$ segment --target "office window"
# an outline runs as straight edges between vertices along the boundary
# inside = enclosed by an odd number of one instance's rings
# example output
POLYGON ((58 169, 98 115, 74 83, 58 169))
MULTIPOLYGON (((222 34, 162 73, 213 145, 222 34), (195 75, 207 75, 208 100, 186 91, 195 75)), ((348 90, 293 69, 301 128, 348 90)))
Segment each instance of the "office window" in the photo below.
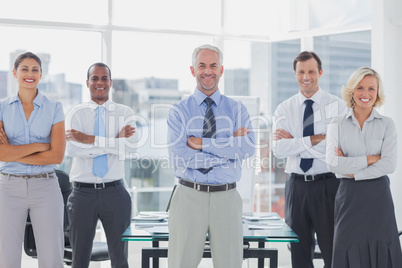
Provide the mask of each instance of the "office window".
POLYGON ((15 95, 18 89, 16 80, 12 74, 13 65, 17 56, 23 52, 30 51, 36 54, 41 58, 43 71, 41 80, 38 86, 47 96, 55 99, 61 101, 65 112, 72 106, 82 102, 82 95, 87 94, 85 85, 87 68, 93 63, 101 60, 101 33, 66 30, 58 30, 15 27, 0 27, 0 31, 2 34, 2 40, 8 40, 1 43, 2 49, 0 52, 0 72, 7 73, 7 96, 15 95))
POLYGON ((314 50, 319 56, 322 62, 323 74, 320 80, 320 86, 324 89, 335 95, 340 96, 341 89, 342 85, 346 85, 347 80, 354 70, 360 67, 371 67, 371 31, 362 31, 356 32, 321 36, 314 37, 314 50))
POLYGON ((114 24, 118 25, 145 28, 149 30, 154 29, 170 29, 177 30, 196 31, 206 33, 220 33, 221 29, 221 6, 220 1, 210 0, 205 0, 201 2, 197 2, 185 0, 172 0, 168 1, 162 0, 149 0, 145 1, 131 0, 114 0, 114 24))
POLYGON ((231 0, 229 1, 225 1, 225 32, 232 34, 255 35, 266 36, 270 36, 275 33, 289 31, 290 12, 281 12, 281 16, 278 16, 278 10, 284 11, 289 10, 290 0, 278 1, 254 0, 247 1, 237 0, 231 0))
POLYGON ((108 0, 73 0, 65 1, 43 0, 37 1, 20 0, 16 1, 3 1, 0 10, 0 18, 12 19, 31 20, 45 21, 66 22, 98 24, 107 24, 108 20, 108 0))

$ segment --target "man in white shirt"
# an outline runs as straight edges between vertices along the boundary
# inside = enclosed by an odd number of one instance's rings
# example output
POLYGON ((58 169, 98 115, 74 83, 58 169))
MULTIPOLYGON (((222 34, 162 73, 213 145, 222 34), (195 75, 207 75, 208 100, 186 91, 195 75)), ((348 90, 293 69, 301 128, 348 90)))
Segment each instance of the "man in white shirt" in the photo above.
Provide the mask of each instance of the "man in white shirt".
POLYGON ((299 236, 299 243, 292 243, 291 247, 293 268, 314 268, 312 259, 315 243, 314 234, 316 234, 318 243, 320 247, 326 268, 331 267, 333 234, 334 230, 334 199, 339 183, 334 174, 329 172, 325 159, 327 125, 330 123, 331 119, 346 112, 346 107, 341 99, 319 88, 319 80, 323 72, 320 58, 313 52, 304 51, 295 58, 293 65, 295 74, 299 87, 299 93, 281 103, 276 109, 273 130, 273 153, 280 158, 287 158, 285 172, 290 174, 285 189, 285 214, 286 222, 299 236))
POLYGON ((101 221, 106 235, 112 268, 128 268, 128 247, 127 242, 121 242, 121 235, 130 224, 131 220, 131 198, 124 185, 124 159, 127 154, 135 152, 136 148, 136 141, 134 115, 133 110, 127 106, 115 103, 109 100, 109 91, 112 84, 111 73, 109 67, 102 63, 95 63, 89 67, 87 75, 87 85, 90 91, 91 99, 89 103, 80 104, 72 108, 66 116, 66 124, 67 154, 73 158, 70 174, 70 179, 73 184, 73 191, 69 197, 67 205, 70 224, 70 240, 73 252, 73 260, 72 267, 80 268, 89 266, 90 257, 98 219, 101 221))

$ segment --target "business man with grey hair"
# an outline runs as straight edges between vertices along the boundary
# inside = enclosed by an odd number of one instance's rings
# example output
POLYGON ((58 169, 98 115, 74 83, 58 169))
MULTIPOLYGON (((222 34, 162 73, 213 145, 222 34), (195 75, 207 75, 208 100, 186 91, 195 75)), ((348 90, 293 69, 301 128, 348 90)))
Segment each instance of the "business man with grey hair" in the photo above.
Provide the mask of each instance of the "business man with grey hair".
POLYGON ((218 88, 219 80, 223 74, 222 53, 217 47, 205 45, 195 49, 193 55, 193 64, 190 68, 192 75, 196 78, 197 86, 192 95, 177 104, 170 110, 168 118, 168 135, 169 151, 175 170, 175 175, 179 180, 178 187, 172 198, 169 219, 169 232, 168 265, 172 268, 196 268, 200 263, 204 249, 207 234, 210 242, 213 263, 215 268, 241 268, 243 258, 242 205, 242 200, 236 188, 236 182, 240 180, 242 160, 254 155, 254 134, 251 130, 250 117, 244 105, 221 94, 218 88))

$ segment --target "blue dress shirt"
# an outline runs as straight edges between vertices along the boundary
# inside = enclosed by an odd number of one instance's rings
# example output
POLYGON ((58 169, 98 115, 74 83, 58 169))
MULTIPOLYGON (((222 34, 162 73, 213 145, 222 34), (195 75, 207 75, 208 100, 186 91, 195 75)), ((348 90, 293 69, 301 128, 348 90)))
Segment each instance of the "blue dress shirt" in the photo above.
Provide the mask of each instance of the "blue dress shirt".
POLYGON ((170 111, 167 122, 168 124, 168 147, 170 159, 175 169, 175 175, 176 177, 200 183, 215 184, 225 184, 240 180, 241 174, 242 160, 247 158, 253 155, 255 151, 255 136, 251 125, 249 113, 243 104, 223 95, 217 90, 214 94, 210 96, 214 101, 212 107, 216 122, 216 139, 210 138, 202 138, 204 117, 206 112, 207 104, 203 101, 207 96, 196 88, 193 94, 189 97, 174 105, 170 111), (194 150, 187 146, 187 139, 191 136, 202 139, 202 150, 194 150), (243 136, 233 137, 233 133, 241 127, 247 127, 250 131, 247 135, 243 136), (196 169, 214 167, 211 171, 205 174, 196 169))
MULTIPOLYGON (((18 95, 0 100, 0 119, 3 123, 4 130, 11 145, 22 145, 34 143, 50 143, 51 129, 53 125, 64 120, 64 115, 61 103, 50 99, 45 96, 38 90, 37 95, 33 102, 34 108, 27 122, 22 105, 18 95)), ((38 174, 53 171, 57 165, 32 165, 15 162, 0 162, 0 171, 5 173, 14 174, 25 174, 23 175, 38 174)))

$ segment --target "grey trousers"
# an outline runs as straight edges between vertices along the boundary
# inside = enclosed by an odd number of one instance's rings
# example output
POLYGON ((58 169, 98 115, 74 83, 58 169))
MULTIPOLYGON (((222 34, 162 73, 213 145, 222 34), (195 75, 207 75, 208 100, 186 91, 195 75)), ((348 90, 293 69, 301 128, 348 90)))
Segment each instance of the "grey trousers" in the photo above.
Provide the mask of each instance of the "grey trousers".
POLYGON ((30 216, 33 228, 38 255, 38 268, 63 268, 64 244, 63 216, 64 212, 64 203, 56 175, 49 176, 48 178, 34 178, 26 179, 17 177, 0 175, 0 268, 21 268, 21 263, 22 245, 24 237, 24 233, 28 212, 30 216))
POLYGON ((75 188, 68 199, 67 207, 70 223, 70 241, 73 252, 73 259, 72 268, 88 268, 98 219, 100 220, 103 226, 106 236, 111 264, 113 268, 128 268, 128 243, 121 241, 121 235, 131 223, 131 198, 123 184, 102 189, 80 188, 75 188))
POLYGON ((210 193, 202 192, 196 190, 182 185, 178 185, 171 202, 171 206, 169 218, 168 268, 196 268, 201 261, 207 233, 209 237, 213 263, 215 268, 241 268, 243 259, 243 242, 242 219, 242 199, 236 189, 226 191, 210 193))

